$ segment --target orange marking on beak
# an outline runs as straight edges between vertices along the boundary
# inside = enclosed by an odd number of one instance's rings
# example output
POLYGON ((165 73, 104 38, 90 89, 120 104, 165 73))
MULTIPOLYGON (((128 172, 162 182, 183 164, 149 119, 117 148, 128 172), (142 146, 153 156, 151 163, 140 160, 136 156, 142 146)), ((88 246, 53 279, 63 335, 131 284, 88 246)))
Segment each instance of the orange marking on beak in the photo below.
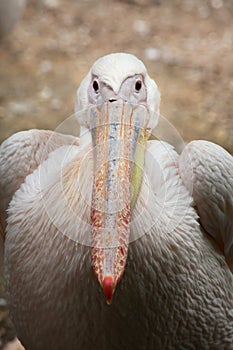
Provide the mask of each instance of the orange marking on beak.
POLYGON ((105 276, 103 282, 103 290, 107 304, 109 305, 111 304, 114 291, 115 288, 112 276, 105 276))

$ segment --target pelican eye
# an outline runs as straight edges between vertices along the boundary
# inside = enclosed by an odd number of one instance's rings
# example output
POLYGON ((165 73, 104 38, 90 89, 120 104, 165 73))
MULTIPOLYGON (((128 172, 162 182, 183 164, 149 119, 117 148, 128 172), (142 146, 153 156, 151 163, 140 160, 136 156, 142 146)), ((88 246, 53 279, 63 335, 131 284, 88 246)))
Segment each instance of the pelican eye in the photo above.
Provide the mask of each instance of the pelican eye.
POLYGON ((142 86, 142 81, 141 80, 137 80, 135 84, 135 88, 136 92, 139 92, 141 90, 142 86))
POLYGON ((96 94, 97 93, 99 92, 99 85, 96 79, 95 81, 94 79, 93 84, 93 88, 96 94))

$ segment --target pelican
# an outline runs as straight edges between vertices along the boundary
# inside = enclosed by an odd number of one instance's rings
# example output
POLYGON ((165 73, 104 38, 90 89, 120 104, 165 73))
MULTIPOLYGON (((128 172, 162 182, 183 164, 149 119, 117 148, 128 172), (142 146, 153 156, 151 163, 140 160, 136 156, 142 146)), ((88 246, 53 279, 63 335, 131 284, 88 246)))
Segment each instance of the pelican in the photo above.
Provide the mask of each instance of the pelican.
POLYGON ((4 247, 5 288, 11 314, 20 340, 27 350, 86 350, 123 349, 127 350, 182 349, 233 349, 233 166, 233 158, 228 152, 216 144, 205 141, 193 141, 185 146, 180 155, 170 143, 150 138, 159 121, 160 95, 157 85, 149 76, 143 63, 132 54, 116 53, 99 58, 94 64, 77 91, 75 120, 81 125, 80 137, 42 130, 33 130, 17 133, 3 142, 0 153, 1 207, 4 247))

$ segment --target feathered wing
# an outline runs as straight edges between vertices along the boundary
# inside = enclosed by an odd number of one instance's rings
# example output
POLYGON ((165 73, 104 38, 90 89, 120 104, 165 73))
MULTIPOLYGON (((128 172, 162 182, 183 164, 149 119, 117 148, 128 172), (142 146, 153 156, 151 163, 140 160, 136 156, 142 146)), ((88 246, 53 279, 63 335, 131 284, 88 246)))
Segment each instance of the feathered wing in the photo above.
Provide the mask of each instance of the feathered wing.
POLYGON ((48 156, 54 150, 64 145, 79 145, 79 139, 69 135, 65 135, 51 131, 43 130, 35 130, 23 131, 13 135, 3 142, 0 148, 0 219, 1 229, 0 236, 4 237, 5 224, 6 210, 12 197, 15 192, 25 180, 26 176, 33 172, 48 156))
POLYGON ((187 145, 180 156, 179 165, 180 175, 185 185, 194 199, 200 219, 201 224, 205 231, 213 237, 224 254, 227 262, 232 271, 233 265, 233 157, 225 150, 221 147, 213 143, 206 141, 193 141, 187 145))

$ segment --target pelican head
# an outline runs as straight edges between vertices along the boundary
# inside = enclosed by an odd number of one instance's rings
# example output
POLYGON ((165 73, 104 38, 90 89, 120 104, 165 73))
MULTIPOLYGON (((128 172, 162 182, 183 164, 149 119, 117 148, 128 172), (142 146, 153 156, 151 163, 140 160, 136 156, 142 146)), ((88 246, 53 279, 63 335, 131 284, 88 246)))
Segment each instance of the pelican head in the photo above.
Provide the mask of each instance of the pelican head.
POLYGON ((81 83, 77 93, 76 110, 81 129, 81 138, 86 132, 91 135, 94 155, 94 176, 91 217, 92 229, 92 262, 95 274, 104 292, 107 303, 111 303, 114 291, 123 274, 127 257, 130 231, 130 224, 131 212, 137 199, 142 179, 144 160, 145 146, 152 130, 158 122, 160 99, 160 94, 156 84, 149 76, 143 63, 133 55, 124 53, 116 53, 102 57, 96 61, 87 75, 81 83), (89 111, 86 113, 78 113, 83 110, 89 111))

